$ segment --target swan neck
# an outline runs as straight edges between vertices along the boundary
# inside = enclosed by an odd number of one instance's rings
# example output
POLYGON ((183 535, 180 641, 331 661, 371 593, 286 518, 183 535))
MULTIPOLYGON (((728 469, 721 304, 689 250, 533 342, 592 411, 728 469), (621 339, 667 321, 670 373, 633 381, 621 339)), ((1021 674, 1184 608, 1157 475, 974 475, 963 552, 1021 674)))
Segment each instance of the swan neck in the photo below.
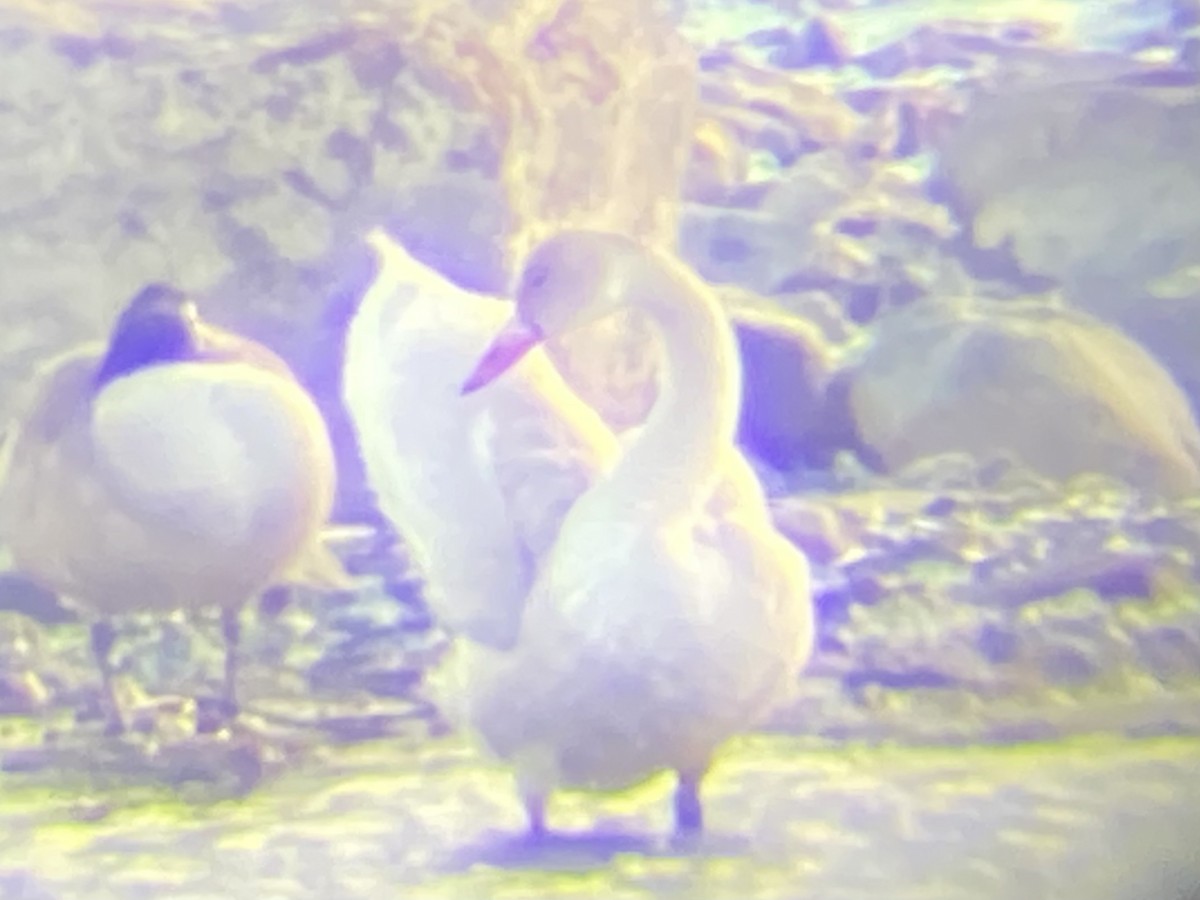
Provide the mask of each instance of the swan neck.
POLYGON ((646 316, 661 348, 658 398, 646 421, 611 475, 610 487, 623 509, 648 509, 659 515, 689 512, 706 502, 734 445, 740 406, 741 384, 740 362, 733 330, 717 298, 699 276, 673 260, 657 257, 630 284, 627 300, 646 316))

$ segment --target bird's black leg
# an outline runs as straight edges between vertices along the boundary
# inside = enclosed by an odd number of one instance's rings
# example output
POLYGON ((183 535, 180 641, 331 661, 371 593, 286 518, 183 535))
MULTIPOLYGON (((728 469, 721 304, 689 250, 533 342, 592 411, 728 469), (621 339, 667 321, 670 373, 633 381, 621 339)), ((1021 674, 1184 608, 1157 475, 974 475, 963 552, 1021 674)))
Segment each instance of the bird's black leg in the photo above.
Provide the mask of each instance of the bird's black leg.
POLYGON ((108 620, 101 619, 93 622, 90 627, 90 636, 91 650, 101 673, 106 722, 105 733, 111 736, 123 734, 127 730, 114 685, 114 671, 111 658, 111 652, 117 636, 114 627, 108 620))
POLYGON ((223 608, 220 613, 221 631, 225 646, 224 681, 222 699, 223 714, 230 720, 236 719, 239 713, 237 694, 238 663, 241 638, 241 626, 238 608, 223 608))

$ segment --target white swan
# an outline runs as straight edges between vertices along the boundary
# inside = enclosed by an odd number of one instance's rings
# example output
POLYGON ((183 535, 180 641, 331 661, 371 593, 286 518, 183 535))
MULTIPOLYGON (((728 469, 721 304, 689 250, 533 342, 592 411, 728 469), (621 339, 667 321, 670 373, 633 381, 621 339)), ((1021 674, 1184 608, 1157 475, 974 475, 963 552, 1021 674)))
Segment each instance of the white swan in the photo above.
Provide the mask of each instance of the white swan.
POLYGON ((618 455, 618 441, 596 413, 580 402, 542 351, 533 352, 508 378, 485 395, 463 398, 460 386, 511 311, 511 304, 463 290, 418 262, 377 228, 369 237, 381 269, 360 303, 346 335, 343 397, 353 424, 369 482, 383 512, 400 531, 427 583, 427 601, 443 625, 476 641, 501 648, 512 647, 537 565, 554 541, 562 516, 618 455))
POLYGON ((417 548, 437 614, 470 622, 444 678, 458 704, 450 716, 475 730, 493 752, 513 765, 534 835, 545 830, 544 803, 556 788, 620 789, 668 768, 680 775, 674 803, 678 831, 701 829, 700 783, 717 748, 787 695, 812 649, 813 625, 807 562, 772 526, 762 489, 734 443, 740 393, 740 369, 732 329, 709 289, 679 261, 614 234, 574 231, 551 237, 531 254, 520 282, 515 315, 489 346, 486 337, 506 319, 506 305, 474 296, 420 295, 421 283, 398 275, 403 254, 378 234, 372 238, 384 264, 347 337, 346 398, 382 508, 417 548), (666 362, 659 398, 646 423, 624 448, 559 380, 536 344, 626 307, 635 303, 657 330, 666 362), (473 349, 482 359, 473 371, 463 352, 473 349), (490 592, 487 578, 496 571, 504 576, 490 592), (464 546, 453 572, 443 567, 464 546), (460 382, 469 396, 447 395, 460 382))

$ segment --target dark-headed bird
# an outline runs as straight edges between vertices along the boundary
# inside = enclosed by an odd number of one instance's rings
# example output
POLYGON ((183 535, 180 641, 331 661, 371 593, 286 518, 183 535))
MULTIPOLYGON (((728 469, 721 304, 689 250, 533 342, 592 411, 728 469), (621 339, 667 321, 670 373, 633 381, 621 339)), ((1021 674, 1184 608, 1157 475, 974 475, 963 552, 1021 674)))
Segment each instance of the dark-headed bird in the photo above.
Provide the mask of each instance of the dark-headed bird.
POLYGON ((118 318, 107 343, 79 347, 49 362, 34 378, 29 397, 10 428, 0 475, 0 533, 20 570, 60 596, 90 622, 92 647, 103 677, 109 732, 118 733, 126 726, 113 686, 111 618, 122 614, 219 609, 226 648, 222 709, 231 717, 237 716, 236 669, 240 609, 268 587, 285 581, 341 589, 349 586, 348 576, 320 538, 335 496, 335 463, 327 427, 313 400, 281 359, 261 345, 200 320, 195 305, 178 290, 155 283, 136 294, 118 318))

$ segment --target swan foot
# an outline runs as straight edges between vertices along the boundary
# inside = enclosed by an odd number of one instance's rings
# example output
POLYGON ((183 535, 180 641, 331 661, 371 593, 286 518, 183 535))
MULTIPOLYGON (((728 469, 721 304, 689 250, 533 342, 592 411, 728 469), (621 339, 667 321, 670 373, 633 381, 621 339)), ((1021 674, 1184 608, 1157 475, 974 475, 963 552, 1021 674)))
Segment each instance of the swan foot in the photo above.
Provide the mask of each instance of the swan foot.
POLYGON ((703 831, 703 808, 700 796, 700 787, 702 776, 693 773, 679 772, 674 799, 675 830, 677 835, 682 837, 697 835, 703 831))
POLYGON ((106 719, 104 733, 108 737, 120 736, 126 732, 126 725, 114 685, 114 671, 111 659, 111 652, 117 635, 112 624, 106 620, 97 620, 90 625, 90 638, 91 650, 100 672, 102 681, 104 714, 106 719))

